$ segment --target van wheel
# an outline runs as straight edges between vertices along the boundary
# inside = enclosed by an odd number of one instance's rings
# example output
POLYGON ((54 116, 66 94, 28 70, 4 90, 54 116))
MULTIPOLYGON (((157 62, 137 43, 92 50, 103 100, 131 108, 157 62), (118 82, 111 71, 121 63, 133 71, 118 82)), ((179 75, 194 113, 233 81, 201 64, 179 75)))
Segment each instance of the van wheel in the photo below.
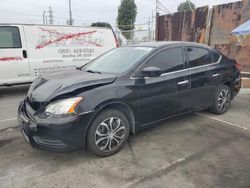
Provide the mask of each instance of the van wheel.
POLYGON ((87 135, 87 145, 89 150, 96 155, 102 157, 104 157, 112 155, 120 151, 127 141, 129 134, 129 122, 125 114, 124 114, 120 111, 112 109, 108 109, 98 114, 91 124, 87 135))
POLYGON ((231 101, 232 93, 230 88, 226 85, 221 85, 216 94, 214 99, 212 108, 210 110, 212 113, 221 115, 222 114, 223 114, 229 109, 231 101))

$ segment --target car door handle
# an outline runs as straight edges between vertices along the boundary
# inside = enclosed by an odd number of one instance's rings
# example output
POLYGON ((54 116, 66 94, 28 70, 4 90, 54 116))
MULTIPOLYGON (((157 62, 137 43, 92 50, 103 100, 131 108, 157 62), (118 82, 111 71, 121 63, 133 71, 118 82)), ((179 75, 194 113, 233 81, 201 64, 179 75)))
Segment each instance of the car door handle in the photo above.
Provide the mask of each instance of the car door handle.
POLYGON ((215 73, 217 74, 213 74, 212 77, 217 77, 221 75, 220 73, 215 73))
POLYGON ((185 81, 178 82, 177 85, 185 85, 189 83, 189 80, 185 80, 185 81))

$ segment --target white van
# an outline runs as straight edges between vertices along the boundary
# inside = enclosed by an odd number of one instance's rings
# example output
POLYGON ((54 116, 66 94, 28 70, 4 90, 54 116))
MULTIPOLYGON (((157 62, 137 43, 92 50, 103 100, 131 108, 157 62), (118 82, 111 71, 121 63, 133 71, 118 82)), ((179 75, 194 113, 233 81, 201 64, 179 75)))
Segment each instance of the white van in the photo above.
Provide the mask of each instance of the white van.
POLYGON ((99 55, 113 48, 118 47, 118 42, 112 30, 107 28, 83 27, 70 26, 36 25, 22 25, 0 24, 0 85, 11 85, 32 82, 35 78, 41 74, 62 70, 69 69, 86 64, 88 62, 99 55))

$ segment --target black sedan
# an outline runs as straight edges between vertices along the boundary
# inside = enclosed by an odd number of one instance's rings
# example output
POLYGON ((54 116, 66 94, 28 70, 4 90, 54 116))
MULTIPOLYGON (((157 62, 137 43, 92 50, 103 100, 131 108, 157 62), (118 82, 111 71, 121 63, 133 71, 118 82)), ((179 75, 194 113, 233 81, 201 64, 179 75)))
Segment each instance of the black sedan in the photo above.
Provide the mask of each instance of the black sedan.
POLYGON ((130 134, 134 134, 139 130, 156 122, 185 113, 207 109, 216 114, 224 114, 228 109, 231 101, 239 91, 241 86, 240 73, 236 61, 228 58, 211 48, 201 44, 184 42, 163 42, 159 43, 148 43, 117 48, 110 51, 95 59, 85 66, 72 70, 45 75, 38 78, 32 84, 24 101, 20 104, 18 112, 18 120, 23 136, 33 147, 53 151, 71 151, 87 146, 90 151, 99 156, 107 156, 117 153, 125 144, 130 134))

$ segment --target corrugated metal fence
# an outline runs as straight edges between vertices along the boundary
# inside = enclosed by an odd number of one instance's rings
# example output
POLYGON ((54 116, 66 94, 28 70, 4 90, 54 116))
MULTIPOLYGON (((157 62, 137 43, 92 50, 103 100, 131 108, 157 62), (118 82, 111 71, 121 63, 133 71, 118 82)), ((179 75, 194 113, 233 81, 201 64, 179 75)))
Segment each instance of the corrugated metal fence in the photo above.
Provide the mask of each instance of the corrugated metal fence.
POLYGON ((193 11, 189 11, 176 13, 168 15, 159 16, 157 19, 156 30, 156 41, 169 41, 173 40, 186 41, 190 41, 202 43, 207 44, 213 47, 217 47, 223 53, 238 60, 238 61, 242 66, 242 70, 245 71, 250 72, 250 43, 245 46, 238 46, 235 44, 230 43, 229 39, 231 35, 231 31, 238 26, 246 21, 250 19, 250 0, 244 0, 242 1, 215 6, 210 10, 209 10, 208 6, 200 7, 193 11))
POLYGON ((205 37, 207 21, 208 11, 208 6, 204 7, 198 8, 197 9, 193 11, 179 12, 175 13, 172 15, 166 15, 160 16, 158 17, 156 33, 156 40, 161 41, 167 41, 171 40, 176 41, 182 40, 187 41, 194 41, 204 43, 205 41, 205 37))

